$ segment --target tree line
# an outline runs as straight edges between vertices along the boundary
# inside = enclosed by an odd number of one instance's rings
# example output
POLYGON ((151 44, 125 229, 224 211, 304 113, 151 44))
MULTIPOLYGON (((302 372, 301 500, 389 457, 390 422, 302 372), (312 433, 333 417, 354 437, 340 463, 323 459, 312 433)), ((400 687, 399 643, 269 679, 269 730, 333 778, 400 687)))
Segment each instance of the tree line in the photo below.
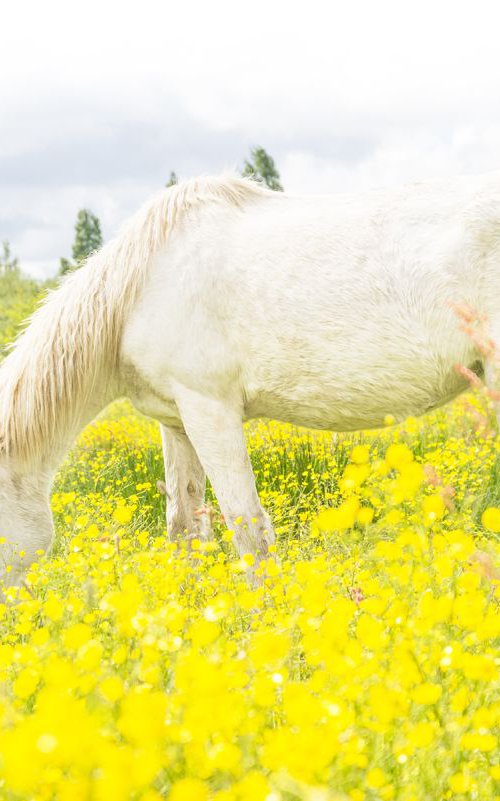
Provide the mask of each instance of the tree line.
MULTIPOLYGON (((72 259, 60 258, 60 274, 62 275, 75 269, 92 253, 100 248, 103 243, 100 221, 89 209, 82 209, 78 213, 75 229, 75 238, 72 250, 72 259)), ((240 171, 243 176, 252 178, 265 184, 271 189, 277 191, 283 191, 278 170, 272 157, 261 147, 256 147, 251 150, 250 158, 244 161, 243 167, 240 171)), ((165 187, 173 186, 178 183, 178 175, 172 170, 165 187)))
MULTIPOLYGON (((88 209, 81 209, 78 213, 75 225, 75 236, 72 248, 71 258, 61 258, 59 272, 61 276, 79 267, 88 256, 102 246, 103 240, 100 222, 97 216, 88 209)), ((273 158, 261 147, 253 147, 249 158, 245 159, 240 172, 242 176, 252 178, 264 184, 274 191, 283 191, 279 173, 273 158)), ((0 276, 20 276, 19 260, 12 255, 9 242, 5 240, 1 243, 0 252, 0 276)), ((169 187, 178 183, 178 176, 173 170, 165 186, 169 187)))

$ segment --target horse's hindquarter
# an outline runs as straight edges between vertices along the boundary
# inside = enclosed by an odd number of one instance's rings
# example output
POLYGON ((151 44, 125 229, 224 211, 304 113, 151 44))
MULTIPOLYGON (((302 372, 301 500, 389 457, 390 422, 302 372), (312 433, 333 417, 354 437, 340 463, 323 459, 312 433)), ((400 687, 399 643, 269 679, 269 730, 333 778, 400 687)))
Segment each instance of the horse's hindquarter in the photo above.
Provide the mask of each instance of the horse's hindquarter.
POLYGON ((150 385, 169 398, 178 382, 205 394, 234 396, 236 403, 243 403, 246 416, 266 415, 313 426, 346 429, 379 425, 389 412, 398 418, 419 413, 456 395, 464 386, 453 365, 473 363, 476 357, 471 342, 461 333, 449 301, 481 306, 480 279, 470 253, 469 233, 463 222, 464 199, 456 192, 440 193, 414 188, 414 194, 367 195, 360 203, 338 199, 263 198, 242 211, 213 210, 200 214, 195 228, 187 220, 158 259, 132 320, 132 333, 124 338, 133 362, 150 385))
MULTIPOLYGON (((338 209, 318 221, 311 216, 300 224, 300 211, 282 227, 286 230, 286 243, 268 247, 274 257, 246 303, 243 292, 238 307, 238 318, 246 323, 240 337, 247 416, 266 415, 308 425, 342 430, 381 425, 389 412, 399 419, 411 414, 419 414, 457 395, 466 386, 455 370, 455 364, 471 365, 476 358, 472 344, 460 331, 450 301, 479 305, 478 281, 471 281, 465 245, 467 236, 458 214, 452 214, 453 199, 442 207, 427 209, 421 201, 410 203, 407 214, 399 207, 376 209, 338 209)), ((262 239, 272 240, 271 232, 262 239)))

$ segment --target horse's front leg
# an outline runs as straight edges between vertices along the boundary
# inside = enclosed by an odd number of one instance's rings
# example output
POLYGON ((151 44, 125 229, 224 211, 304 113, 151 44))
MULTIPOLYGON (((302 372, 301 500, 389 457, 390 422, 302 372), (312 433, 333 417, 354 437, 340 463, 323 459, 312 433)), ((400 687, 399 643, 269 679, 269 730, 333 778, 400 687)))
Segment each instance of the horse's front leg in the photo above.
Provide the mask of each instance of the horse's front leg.
POLYGON ((204 506, 206 483, 205 473, 193 447, 186 434, 182 431, 160 425, 165 469, 165 486, 167 502, 166 518, 167 522, 167 531, 171 540, 179 540, 187 535, 210 534, 203 529, 206 522, 204 506))
POLYGON ((212 485, 228 528, 234 530, 234 543, 240 555, 251 553, 257 561, 267 556, 269 547, 275 540, 273 528, 270 520, 260 503, 256 489, 254 477, 244 438, 241 414, 228 402, 204 396, 183 387, 176 391, 176 401, 185 430, 212 485))

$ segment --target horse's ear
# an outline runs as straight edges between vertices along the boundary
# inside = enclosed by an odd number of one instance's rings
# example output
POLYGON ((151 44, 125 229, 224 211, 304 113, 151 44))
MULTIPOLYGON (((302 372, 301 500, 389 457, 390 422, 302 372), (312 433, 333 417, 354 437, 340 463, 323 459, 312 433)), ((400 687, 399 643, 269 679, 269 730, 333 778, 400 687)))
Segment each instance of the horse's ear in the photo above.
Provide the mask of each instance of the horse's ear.
POLYGON ((165 482, 161 480, 157 480, 156 485, 158 492, 163 495, 166 495, 166 486, 165 482))

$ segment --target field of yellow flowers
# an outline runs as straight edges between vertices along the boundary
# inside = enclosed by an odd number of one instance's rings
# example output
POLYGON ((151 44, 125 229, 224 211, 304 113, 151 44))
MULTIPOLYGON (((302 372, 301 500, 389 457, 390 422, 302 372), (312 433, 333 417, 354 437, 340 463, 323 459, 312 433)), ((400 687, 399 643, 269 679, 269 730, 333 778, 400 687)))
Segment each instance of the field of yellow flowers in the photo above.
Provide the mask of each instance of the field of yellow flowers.
POLYGON ((122 401, 84 431, 58 475, 52 502, 58 532, 52 553, 33 566, 17 601, 0 605, 0 794, 2 801, 437 801, 444 799, 500 800, 500 545, 500 447, 482 397, 467 396, 436 414, 376 433, 341 437, 261 421, 248 425, 247 436, 261 499, 275 521, 278 534, 277 554, 259 567, 260 581, 250 583, 251 559, 236 559, 229 529, 216 519, 213 540, 178 547, 167 540, 164 524, 164 499, 155 486, 163 471, 157 426, 136 414, 122 401))

